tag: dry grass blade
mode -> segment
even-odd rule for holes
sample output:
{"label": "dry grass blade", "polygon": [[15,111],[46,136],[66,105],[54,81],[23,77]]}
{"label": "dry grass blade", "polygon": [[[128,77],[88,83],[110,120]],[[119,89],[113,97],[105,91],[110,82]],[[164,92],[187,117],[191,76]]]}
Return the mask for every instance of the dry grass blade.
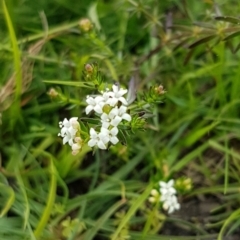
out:
{"label": "dry grass blade", "polygon": [[[14,98],[14,94],[16,86],[15,85],[16,80],[15,82],[16,73],[14,73],[5,84],[0,91],[0,111],[4,111],[5,110],[11,105]],[[32,81],[32,73],[34,64],[34,60],[24,57],[22,61],[22,66],[21,64],[22,70],[22,93],[26,92],[30,85]],[[42,48],[46,41],[46,39],[42,39],[29,47],[28,51],[28,55],[35,56],[40,52]]]}

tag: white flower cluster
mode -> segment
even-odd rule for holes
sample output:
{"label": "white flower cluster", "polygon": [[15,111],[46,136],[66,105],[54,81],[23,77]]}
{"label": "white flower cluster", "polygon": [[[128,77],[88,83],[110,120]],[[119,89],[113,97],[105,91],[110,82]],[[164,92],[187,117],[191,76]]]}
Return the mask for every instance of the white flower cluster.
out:
{"label": "white flower cluster", "polygon": [[76,120],[79,118],[75,117],[73,117],[68,120],[66,118],[62,121],[59,122],[59,127],[61,128],[61,132],[57,135],[60,136],[63,138],[63,144],[69,143],[68,144],[71,146],[72,150],[72,154],[75,155],[79,152],[82,146],[82,140],[79,133],[80,127],[79,122]]}
{"label": "white flower cluster", "polygon": [[168,183],[161,181],[159,182],[160,188],[161,198],[160,196],[160,201],[163,202],[163,209],[167,211],[168,211],[169,214],[173,213],[175,210],[179,210],[180,209],[180,205],[176,196],[176,190],[174,187],[174,181],[172,178]]}
{"label": "white flower cluster", "polygon": [[90,128],[90,139],[88,142],[88,146],[92,147],[97,146],[101,149],[107,149],[108,143],[110,142],[114,145],[118,143],[119,139],[117,138],[118,130],[118,126],[122,120],[131,121],[131,116],[127,112],[127,108],[128,102],[123,96],[127,93],[128,89],[123,89],[118,86],[114,84],[112,87],[112,91],[107,90],[100,95],[93,97],[87,96],[86,102],[88,104],[85,110],[87,115],[92,111],[93,111],[100,116],[102,125],[101,126],[100,132],[96,132],[94,128]]}
{"label": "white flower cluster", "polygon": [[174,183],[174,180],[171,180],[167,183],[162,181],[159,182],[160,187],[159,192],[155,189],[152,189],[151,191],[151,195],[148,200],[152,203],[154,203],[159,201],[163,202],[163,209],[167,211],[168,211],[169,214],[173,213],[176,210],[180,209],[180,205],[175,194],[177,193],[175,188],[173,187]]}

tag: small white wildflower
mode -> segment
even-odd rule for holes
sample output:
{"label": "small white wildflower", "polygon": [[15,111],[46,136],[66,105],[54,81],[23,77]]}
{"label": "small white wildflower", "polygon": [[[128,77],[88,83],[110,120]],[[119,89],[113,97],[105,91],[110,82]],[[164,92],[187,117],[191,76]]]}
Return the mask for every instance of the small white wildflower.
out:
{"label": "small white wildflower", "polygon": [[98,148],[103,149],[107,149],[106,142],[107,144],[107,140],[108,138],[103,134],[99,135],[99,133],[97,133],[92,127],[90,130],[90,140],[88,142],[88,146],[91,147],[98,146]]}
{"label": "small white wildflower", "polygon": [[113,108],[109,114],[110,118],[112,116],[116,116],[120,117],[120,118],[130,122],[131,121],[131,117],[127,112],[127,107],[123,105],[122,106],[121,105],[119,109],[118,107]]}
{"label": "small white wildflower", "polygon": [[109,114],[103,113],[101,116],[102,127],[107,128],[111,125],[112,126],[117,127],[121,121],[122,119],[122,118],[114,114],[112,114],[112,111],[115,109],[112,109]]}
{"label": "small white wildflower", "polygon": [[171,195],[176,194],[176,189],[172,186],[174,185],[174,181],[172,178],[170,181],[166,183],[167,182],[160,181],[159,183],[160,187],[160,191],[161,195]]}
{"label": "small white wildflower", "polygon": [[88,96],[87,95],[86,103],[87,101],[88,105],[85,110],[86,114],[88,114],[93,110],[97,113],[101,114],[102,113],[102,109],[105,103],[104,100],[105,99],[101,96],[96,96],[95,98]]}
{"label": "small white wildflower", "polygon": [[113,107],[116,106],[117,103],[120,102],[125,105],[128,105],[127,100],[122,96],[124,95],[129,91],[126,89],[119,88],[119,86],[118,86],[114,84],[113,83],[112,89],[113,91],[106,92],[108,93],[106,94],[110,97],[109,98],[106,103]]}
{"label": "small white wildflower", "polygon": [[164,202],[163,205],[163,209],[167,211],[168,211],[169,214],[173,213],[175,210],[179,210],[180,209],[180,205],[177,200],[177,197],[175,195],[171,195],[173,196],[169,196]]}
{"label": "small white wildflower", "polygon": [[163,209],[167,211],[168,211],[169,214],[173,213],[176,210],[180,209],[180,205],[177,200],[177,198],[175,194],[177,193],[175,188],[173,187],[174,185],[174,181],[172,178],[168,183],[161,181],[159,183],[160,186],[160,190],[159,188],[161,194],[160,201],[163,202]]}
{"label": "small white wildflower", "polygon": [[63,144],[67,143],[68,142],[71,147],[73,144],[73,139],[74,139],[79,128],[79,124],[77,120],[79,118],[75,117],[74,117],[67,120],[65,117],[64,121],[60,121],[59,124],[61,131],[58,135],[59,136],[63,137]]}
{"label": "small white wildflower", "polygon": [[110,130],[103,127],[101,129],[101,133],[100,131],[99,135],[101,139],[106,138],[106,141],[109,142],[109,141],[113,144],[115,145],[116,144],[119,142],[119,139],[116,137],[118,133],[118,128],[116,127],[114,127],[111,129]]}

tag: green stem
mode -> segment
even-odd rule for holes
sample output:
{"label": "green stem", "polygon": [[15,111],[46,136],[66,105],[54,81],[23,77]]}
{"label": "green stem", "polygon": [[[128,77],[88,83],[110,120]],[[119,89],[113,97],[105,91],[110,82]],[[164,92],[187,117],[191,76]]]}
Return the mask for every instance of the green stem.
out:
{"label": "green stem", "polygon": [[49,194],[46,207],[39,222],[37,227],[34,232],[35,237],[38,238],[40,237],[50,217],[51,213],[55,200],[57,184],[57,178],[56,169],[54,165],[52,160],[51,159],[49,170],[50,170],[51,178]]}

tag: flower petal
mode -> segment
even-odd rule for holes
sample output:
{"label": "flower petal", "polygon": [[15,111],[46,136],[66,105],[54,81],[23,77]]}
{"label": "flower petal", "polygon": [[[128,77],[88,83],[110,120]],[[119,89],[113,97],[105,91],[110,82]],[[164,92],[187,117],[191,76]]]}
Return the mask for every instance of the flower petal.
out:
{"label": "flower petal", "polygon": [[101,141],[98,141],[97,145],[99,146],[97,147],[104,150],[107,149],[106,145],[102,142],[104,141],[99,140]]}
{"label": "flower petal", "polygon": [[96,145],[97,141],[94,139],[90,139],[88,142],[88,146],[90,147],[94,147]]}
{"label": "flower petal", "polygon": [[85,111],[87,115],[93,110],[93,106],[92,105],[88,105],[85,110]]}
{"label": "flower petal", "polygon": [[111,137],[110,138],[111,143],[115,145],[116,144],[119,142],[119,139],[115,136]]}
{"label": "flower petal", "polygon": [[110,124],[115,127],[118,126],[119,123],[121,122],[122,118],[118,116],[116,116],[111,122]]}
{"label": "flower petal", "polygon": [[125,113],[122,115],[122,119],[123,119],[129,122],[131,121],[131,116],[129,114]]}

